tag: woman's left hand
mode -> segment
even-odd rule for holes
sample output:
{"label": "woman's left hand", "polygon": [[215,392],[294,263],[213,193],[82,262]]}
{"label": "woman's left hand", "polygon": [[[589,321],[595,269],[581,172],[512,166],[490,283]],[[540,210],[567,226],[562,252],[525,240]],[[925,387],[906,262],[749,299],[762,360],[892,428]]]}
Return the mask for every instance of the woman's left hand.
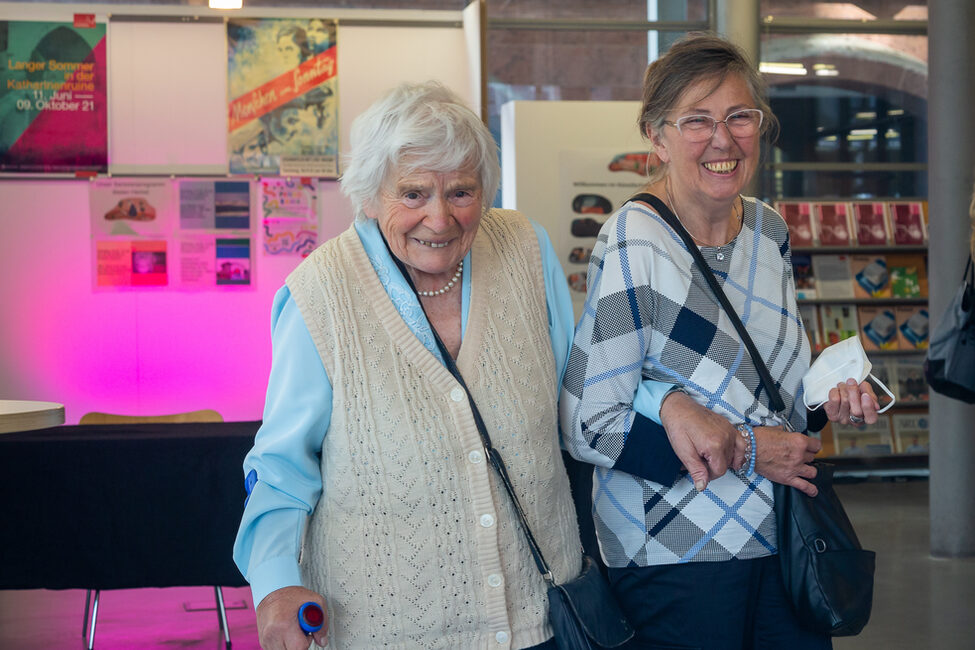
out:
{"label": "woman's left hand", "polygon": [[817,469],[811,464],[815,456],[823,446],[818,439],[799,433],[786,431],[781,427],[757,426],[753,428],[756,443],[755,456],[756,461],[755,468],[756,472],[774,482],[797,488],[809,496],[814,498],[819,492],[812,480],[817,474]]}
{"label": "woman's left hand", "polygon": [[829,399],[824,406],[827,417],[832,422],[847,424],[857,424],[862,421],[871,424],[876,423],[878,418],[879,402],[873,389],[869,382],[865,381],[858,384],[854,379],[850,378],[846,382],[842,382],[829,391]]}

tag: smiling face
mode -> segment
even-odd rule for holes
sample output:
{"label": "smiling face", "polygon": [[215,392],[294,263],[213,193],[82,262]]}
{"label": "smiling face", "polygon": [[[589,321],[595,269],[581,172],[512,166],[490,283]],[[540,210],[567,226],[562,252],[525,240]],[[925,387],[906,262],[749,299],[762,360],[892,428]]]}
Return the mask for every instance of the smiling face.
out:
{"label": "smiling face", "polygon": [[403,262],[413,279],[419,291],[439,288],[452,278],[460,261],[464,258],[473,243],[482,214],[481,190],[478,175],[473,171],[443,173],[420,170],[400,177],[383,194],[378,205],[365,211],[368,217],[377,219],[379,227],[394,255]]}
{"label": "smiling face", "polygon": [[[695,204],[709,209],[729,205],[748,183],[758,166],[760,155],[760,133],[747,137],[733,137],[725,124],[718,124],[713,137],[705,142],[694,143],[686,141],[673,124],[665,124],[659,129],[651,129],[650,138],[660,159],[669,164],[668,175],[673,191],[681,205]],[[737,74],[731,74],[712,92],[713,80],[702,80],[692,85],[682,95],[677,106],[667,117],[668,122],[674,122],[686,115],[707,115],[718,121],[723,120],[733,111],[757,107],[745,81]]]}

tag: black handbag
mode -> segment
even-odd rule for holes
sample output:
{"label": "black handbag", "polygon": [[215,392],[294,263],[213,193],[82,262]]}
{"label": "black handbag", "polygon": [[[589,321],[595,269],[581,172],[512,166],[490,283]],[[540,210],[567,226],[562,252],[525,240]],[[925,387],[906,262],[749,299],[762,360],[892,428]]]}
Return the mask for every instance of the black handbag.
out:
{"label": "black handbag", "polygon": [[858,634],[869,620],[872,604],[875,553],[862,548],[850,521],[832,486],[833,465],[816,461],[817,476],[812,481],[820,491],[814,499],[799,490],[779,484],[774,484],[775,508],[777,519],[778,550],[784,586],[801,621],[811,629],[834,636],[850,636]]}
{"label": "black handbag", "polygon": [[[606,579],[591,557],[582,552],[582,569],[579,576],[569,582],[557,583],[536,541],[499,452],[493,445],[477,406],[459,370],[435,329],[430,327],[446,366],[465,392],[488,459],[497,472],[502,483],[511,500],[537,568],[548,586],[549,620],[559,650],[598,650],[602,648],[617,648],[631,639],[635,633],[619,606]],[[390,253],[404,277],[415,293],[412,280],[400,261]]]}
{"label": "black handbag", "polygon": [[961,284],[954,298],[931,335],[929,348],[924,363],[925,379],[933,390],[946,396],[969,403],[975,403],[975,267],[970,256],[966,265]]}
{"label": "black handbag", "polygon": [[[775,483],[773,487],[778,540],[778,552],[784,587],[797,618],[804,627],[816,632],[833,636],[857,635],[868,622],[871,613],[876,553],[862,548],[850,521],[833,487],[833,465],[814,460],[818,475],[813,480],[819,491],[814,499],[795,488]],[[784,410],[784,403],[775,383],[743,324],[690,235],[672,212],[657,196],[640,194],[632,198],[650,204],[682,239],[749,352],[774,411],[781,414]]]}

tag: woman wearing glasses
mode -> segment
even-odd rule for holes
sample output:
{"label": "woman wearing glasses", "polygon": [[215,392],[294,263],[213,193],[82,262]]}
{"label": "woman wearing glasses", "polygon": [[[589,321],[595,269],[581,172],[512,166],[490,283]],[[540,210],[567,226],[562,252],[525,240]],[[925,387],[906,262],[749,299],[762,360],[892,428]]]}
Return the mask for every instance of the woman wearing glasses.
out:
{"label": "woman wearing glasses", "polygon": [[[788,430],[770,407],[751,359],[682,240],[650,205],[636,198],[620,208],[602,227],[590,264],[587,301],[566,369],[560,405],[563,432],[571,454],[594,465],[594,516],[601,549],[614,590],[638,633],[632,648],[697,648],[737,650],[743,648],[829,649],[829,638],[803,630],[789,608],[777,563],[772,480],[815,494],[811,462],[821,442]],[[740,195],[759,166],[761,137],[775,124],[759,74],[736,47],[712,35],[683,38],[646,70],[639,127],[662,162],[645,189],[667,205],[691,235],[741,317],[781,391],[791,427],[797,432],[807,430],[807,410],[802,406],[801,379],[810,363],[810,349],[796,305],[787,227],[780,215],[760,200]],[[831,420],[855,418],[876,422],[876,400],[868,386],[847,382],[836,387],[824,411]],[[647,408],[634,394],[644,378],[675,385],[657,409]]]}

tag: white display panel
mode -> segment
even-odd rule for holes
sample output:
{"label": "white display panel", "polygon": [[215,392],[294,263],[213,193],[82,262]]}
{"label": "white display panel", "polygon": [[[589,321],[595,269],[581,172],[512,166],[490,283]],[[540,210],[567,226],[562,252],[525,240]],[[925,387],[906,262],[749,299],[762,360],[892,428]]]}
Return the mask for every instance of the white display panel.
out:
{"label": "white display panel", "polygon": [[613,210],[626,198],[637,192],[647,178],[628,169],[609,170],[609,165],[617,155],[630,153],[637,159],[648,152],[649,146],[641,139],[636,123],[640,102],[554,101],[514,101],[501,106],[502,152],[502,202],[504,208],[517,209],[546,228],[570,283],[576,315],[580,316],[585,296],[584,285],[588,256],[569,258],[575,248],[590,249],[596,240],[595,232],[581,236],[573,233],[573,221],[590,219],[597,223],[604,222],[608,215],[587,211],[578,205],[577,196],[592,195],[607,199]]}

